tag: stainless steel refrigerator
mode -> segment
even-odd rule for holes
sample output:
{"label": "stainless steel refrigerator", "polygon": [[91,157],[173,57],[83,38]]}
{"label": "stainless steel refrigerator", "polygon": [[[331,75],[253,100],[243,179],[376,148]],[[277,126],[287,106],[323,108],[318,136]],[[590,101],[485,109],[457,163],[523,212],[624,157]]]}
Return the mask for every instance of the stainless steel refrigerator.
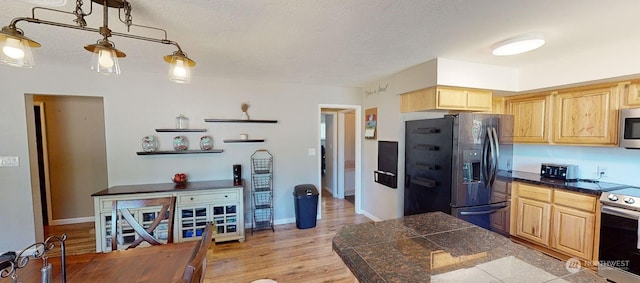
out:
{"label": "stainless steel refrigerator", "polygon": [[499,168],[508,169],[512,161],[512,149],[513,115],[460,113],[451,115],[446,115],[442,118],[406,121],[405,156],[405,173],[404,214],[409,215],[437,211],[445,212],[485,228],[492,230],[491,215],[500,212],[508,211],[510,203],[509,197],[496,197],[495,186]]}

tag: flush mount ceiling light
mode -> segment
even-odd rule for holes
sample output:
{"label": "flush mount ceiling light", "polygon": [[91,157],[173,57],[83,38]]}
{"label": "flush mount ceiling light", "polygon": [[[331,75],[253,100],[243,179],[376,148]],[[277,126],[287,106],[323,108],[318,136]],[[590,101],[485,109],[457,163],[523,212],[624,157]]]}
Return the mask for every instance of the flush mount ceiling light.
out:
{"label": "flush mount ceiling light", "polygon": [[531,51],[540,47],[545,44],[544,36],[541,34],[529,34],[517,37],[516,37],[502,41],[494,45],[493,55],[499,56],[503,56],[514,55],[523,53]]}
{"label": "flush mount ceiling light", "polygon": [[[113,36],[117,36],[175,46],[178,50],[169,55],[164,56],[164,60],[170,64],[169,73],[169,79],[178,83],[189,83],[191,79],[190,69],[195,66],[195,62],[183,52],[178,43],[167,39],[167,33],[164,29],[132,24],[131,5],[128,0],[91,0],[89,12],[85,13],[82,8],[83,0],[76,0],[75,10],[70,12],[50,8],[38,7],[32,8],[32,17],[19,17],[12,20],[9,26],[4,26],[0,32],[0,64],[16,67],[31,68],[35,67],[31,47],[38,48],[40,44],[25,36],[22,29],[15,27],[17,23],[22,21],[100,33],[103,37],[95,43],[83,47],[94,54],[91,69],[96,72],[104,74],[120,74],[118,58],[126,57],[125,53],[115,48],[115,44],[108,39]],[[126,25],[128,33],[132,26],[156,30],[164,34],[164,38],[153,38],[126,33],[112,32],[108,25],[108,14],[109,8],[117,9],[120,22]],[[44,20],[39,19],[35,17],[35,11],[40,9],[74,15],[75,25]],[[91,15],[93,11],[93,2],[103,6],[103,26],[96,28],[87,27],[85,17]]]}

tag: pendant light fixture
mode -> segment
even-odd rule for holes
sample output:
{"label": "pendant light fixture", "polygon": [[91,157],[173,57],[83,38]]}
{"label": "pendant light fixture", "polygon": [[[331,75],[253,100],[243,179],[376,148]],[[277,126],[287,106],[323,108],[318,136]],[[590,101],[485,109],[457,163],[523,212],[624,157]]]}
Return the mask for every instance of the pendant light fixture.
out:
{"label": "pendant light fixture", "polygon": [[[84,49],[93,53],[93,57],[90,70],[103,74],[121,74],[118,59],[126,57],[125,53],[115,48],[115,44],[108,39],[113,36],[117,36],[175,46],[178,50],[169,55],[164,56],[164,60],[170,65],[169,72],[169,79],[178,83],[188,83],[192,80],[190,70],[196,63],[183,52],[178,43],[167,39],[167,34],[165,30],[158,28],[133,24],[132,20],[130,3],[126,0],[91,0],[89,13],[85,13],[82,8],[83,0],[76,0],[75,10],[71,12],[63,11],[50,8],[38,7],[33,7],[31,17],[19,17],[12,20],[9,26],[3,27],[0,33],[0,64],[16,67],[31,68],[35,66],[31,50],[32,47],[37,48],[40,44],[26,37],[21,29],[17,28],[16,24],[22,21],[100,33],[103,37],[95,43],[84,46]],[[113,32],[108,28],[108,14],[109,8],[117,8],[120,21],[127,26],[127,31],[133,26],[151,29],[160,31],[164,34],[164,38],[152,38],[125,33]],[[35,13],[38,9],[76,15],[75,25],[42,20],[35,17]],[[103,26],[96,28],[87,27],[85,17],[91,15],[94,3],[103,5]]]}

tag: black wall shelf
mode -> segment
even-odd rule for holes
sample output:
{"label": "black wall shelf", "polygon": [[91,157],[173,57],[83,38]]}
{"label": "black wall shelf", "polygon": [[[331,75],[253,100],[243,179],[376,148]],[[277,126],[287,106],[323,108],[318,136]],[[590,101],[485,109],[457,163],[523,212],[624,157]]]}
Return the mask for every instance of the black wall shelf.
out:
{"label": "black wall shelf", "polygon": [[205,132],[208,130],[204,129],[156,129],[156,132]]}
{"label": "black wall shelf", "polygon": [[166,151],[140,152],[136,152],[137,155],[158,155],[177,154],[198,154],[217,153],[221,153],[224,151],[220,149],[213,149],[211,150],[193,150],[173,151]]}
{"label": "black wall shelf", "polygon": [[264,139],[246,139],[248,140],[240,139],[227,139],[222,141],[225,143],[258,143],[263,142],[266,140]]}
{"label": "black wall shelf", "polygon": [[252,120],[232,119],[204,119],[205,122],[216,122],[221,123],[219,122],[234,123],[277,123],[277,120]]}

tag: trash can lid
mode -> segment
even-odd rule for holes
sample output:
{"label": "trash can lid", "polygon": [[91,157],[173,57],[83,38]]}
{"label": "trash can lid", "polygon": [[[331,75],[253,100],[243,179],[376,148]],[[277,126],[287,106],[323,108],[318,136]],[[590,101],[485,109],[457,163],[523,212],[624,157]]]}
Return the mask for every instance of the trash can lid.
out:
{"label": "trash can lid", "polygon": [[300,185],[296,185],[294,188],[294,196],[298,197],[301,196],[314,196],[319,195],[319,193],[316,187],[312,184],[302,184]]}

